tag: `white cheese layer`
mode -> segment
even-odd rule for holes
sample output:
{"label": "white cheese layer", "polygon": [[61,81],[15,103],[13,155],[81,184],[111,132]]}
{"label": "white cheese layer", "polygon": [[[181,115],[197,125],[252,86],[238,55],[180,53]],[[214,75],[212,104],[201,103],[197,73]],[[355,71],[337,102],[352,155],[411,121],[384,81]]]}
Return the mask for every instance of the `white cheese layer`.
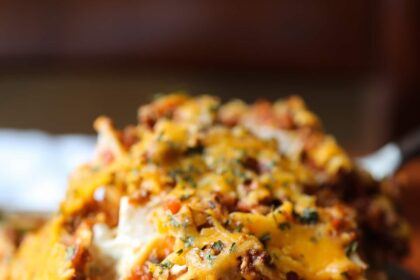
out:
{"label": "white cheese layer", "polygon": [[123,197],[120,202],[119,219],[119,223],[117,227],[113,229],[104,224],[96,224],[93,228],[93,243],[98,254],[112,258],[116,267],[114,269],[119,278],[116,279],[122,279],[130,273],[133,266],[142,254],[142,249],[147,247],[146,244],[150,243],[157,235],[156,230],[148,218],[153,205],[158,201],[152,201],[147,205],[137,206],[132,204],[127,197]]}

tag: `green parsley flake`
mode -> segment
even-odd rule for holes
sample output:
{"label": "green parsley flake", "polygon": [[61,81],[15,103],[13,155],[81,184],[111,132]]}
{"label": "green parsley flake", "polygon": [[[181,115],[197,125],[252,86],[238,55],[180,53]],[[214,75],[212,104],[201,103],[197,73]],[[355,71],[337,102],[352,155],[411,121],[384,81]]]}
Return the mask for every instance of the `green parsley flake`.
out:
{"label": "green parsley flake", "polygon": [[182,201],[188,200],[191,196],[191,194],[183,194],[178,198]]}
{"label": "green parsley flake", "polygon": [[76,247],[74,246],[70,246],[66,248],[66,260],[69,261],[73,259],[76,253]]}
{"label": "green parsley flake", "polygon": [[229,252],[231,253],[235,250],[236,244],[236,242],[233,242],[230,247]]}
{"label": "green parsley flake", "polygon": [[172,268],[174,264],[170,261],[168,260],[163,261],[162,264],[161,262],[159,266],[164,269],[170,269]]}
{"label": "green parsley flake", "polygon": [[212,244],[212,249],[213,249],[218,252],[222,251],[224,247],[224,245],[222,241],[220,240],[217,241]]}
{"label": "green parsley flake", "polygon": [[258,239],[262,242],[261,243],[265,244],[263,245],[266,246],[268,242],[269,241],[271,240],[271,236],[270,233],[265,233]]}
{"label": "green parsley flake", "polygon": [[318,211],[317,213],[314,209],[305,208],[303,212],[299,217],[299,222],[303,224],[307,224],[310,225],[318,223],[319,219]]}
{"label": "green parsley flake", "polygon": [[190,236],[186,236],[186,237],[180,239],[185,243],[186,248],[187,247],[192,247],[194,241],[194,237]]}
{"label": "green parsley flake", "polygon": [[283,223],[278,224],[278,228],[282,230],[282,231],[289,230],[291,228],[291,224],[287,222],[283,222]]}
{"label": "green parsley flake", "polygon": [[348,257],[350,256],[357,251],[358,246],[358,242],[356,241],[352,241],[347,247],[346,245],[345,252]]}
{"label": "green parsley flake", "polygon": [[210,263],[214,263],[213,262],[216,258],[216,256],[215,256],[210,253],[206,253],[205,255],[205,259]]}

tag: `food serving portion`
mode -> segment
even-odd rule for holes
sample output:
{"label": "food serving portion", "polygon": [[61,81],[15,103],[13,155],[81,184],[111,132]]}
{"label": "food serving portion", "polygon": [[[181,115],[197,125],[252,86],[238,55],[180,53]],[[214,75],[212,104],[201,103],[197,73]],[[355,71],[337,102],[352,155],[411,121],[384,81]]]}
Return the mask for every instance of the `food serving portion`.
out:
{"label": "food serving portion", "polygon": [[222,104],[218,98],[211,96],[192,97],[182,94],[172,94],[160,98],[139,109],[138,124],[118,131],[107,117],[99,117],[94,124],[99,136],[94,158],[71,174],[67,195],[59,212],[40,229],[27,235],[3,263],[5,279],[128,279],[290,279],[386,279],[380,268],[389,259],[397,260],[406,253],[407,226],[398,213],[396,205],[396,190],[391,181],[379,183],[357,168],[331,135],[325,134],[317,117],[308,110],[301,98],[293,97],[273,103],[262,101],[250,105],[238,100]]}

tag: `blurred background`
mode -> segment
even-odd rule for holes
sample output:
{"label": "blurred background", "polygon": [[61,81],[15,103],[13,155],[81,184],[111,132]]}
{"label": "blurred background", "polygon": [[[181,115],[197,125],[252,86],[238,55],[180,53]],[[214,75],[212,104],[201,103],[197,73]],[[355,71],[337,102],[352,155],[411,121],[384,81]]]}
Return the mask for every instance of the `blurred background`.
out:
{"label": "blurred background", "polygon": [[[302,95],[310,108],[320,116],[325,126],[352,155],[359,155],[375,150],[385,143],[401,136],[420,125],[420,0],[347,0],[337,1],[317,0],[215,1],[118,1],[42,0],[36,1],[0,0],[0,129],[39,130],[53,134],[93,134],[92,123],[96,116],[103,114],[111,116],[119,127],[136,122],[136,111],[139,105],[150,100],[154,94],[183,89],[194,94],[208,93],[217,95],[226,100],[239,97],[251,101],[263,98],[272,100],[292,94]],[[405,209],[413,224],[413,255],[407,262],[407,266],[420,272],[420,218],[415,205],[420,197],[420,160],[414,160],[402,169],[399,175],[404,183],[403,194]]]}

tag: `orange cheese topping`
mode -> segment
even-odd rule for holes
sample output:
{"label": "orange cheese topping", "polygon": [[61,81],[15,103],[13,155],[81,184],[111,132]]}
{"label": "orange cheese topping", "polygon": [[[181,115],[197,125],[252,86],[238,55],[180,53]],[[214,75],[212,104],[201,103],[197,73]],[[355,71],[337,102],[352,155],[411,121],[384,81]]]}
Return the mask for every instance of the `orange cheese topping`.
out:
{"label": "orange cheese topping", "polygon": [[[340,173],[353,169],[351,162],[332,137],[324,134],[316,117],[306,109],[302,101],[296,98],[276,103],[265,116],[260,112],[262,105],[251,107],[238,101],[222,106],[217,98],[208,96],[194,98],[183,95],[171,95],[139,109],[140,124],[123,131],[116,131],[108,119],[101,118],[94,124],[99,132],[99,140],[95,158],[72,174],[67,195],[57,219],[48,224],[42,231],[26,240],[12,263],[10,279],[308,279],[363,279],[366,266],[357,256],[357,226],[353,210],[338,201],[326,206],[318,204],[316,196],[304,192],[307,185],[317,188],[334,180]],[[66,251],[83,247],[83,256],[66,256]],[[32,261],[39,254],[39,259]]]}

